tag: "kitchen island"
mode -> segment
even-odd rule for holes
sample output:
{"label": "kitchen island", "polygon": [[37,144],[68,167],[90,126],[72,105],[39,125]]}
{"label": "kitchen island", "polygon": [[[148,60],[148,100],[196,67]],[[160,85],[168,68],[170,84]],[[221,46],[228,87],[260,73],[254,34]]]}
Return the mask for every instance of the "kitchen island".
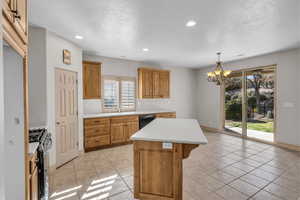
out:
{"label": "kitchen island", "polygon": [[207,144],[207,140],[202,131],[197,121],[193,119],[156,119],[131,137],[134,142],[134,198],[142,200],[182,200],[182,163],[183,159],[188,158],[191,151],[201,144]]}

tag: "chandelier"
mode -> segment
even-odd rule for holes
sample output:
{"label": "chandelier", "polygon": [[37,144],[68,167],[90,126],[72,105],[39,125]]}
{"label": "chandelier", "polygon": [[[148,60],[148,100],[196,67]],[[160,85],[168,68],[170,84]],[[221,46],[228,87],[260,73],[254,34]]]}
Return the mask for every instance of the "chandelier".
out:
{"label": "chandelier", "polygon": [[220,59],[221,53],[219,52],[217,53],[218,59],[218,61],[216,63],[217,65],[214,71],[210,72],[207,73],[208,78],[207,78],[209,82],[214,82],[217,84],[215,85],[220,85],[225,82],[226,78],[231,72],[230,70],[223,70],[222,65],[222,63]]}

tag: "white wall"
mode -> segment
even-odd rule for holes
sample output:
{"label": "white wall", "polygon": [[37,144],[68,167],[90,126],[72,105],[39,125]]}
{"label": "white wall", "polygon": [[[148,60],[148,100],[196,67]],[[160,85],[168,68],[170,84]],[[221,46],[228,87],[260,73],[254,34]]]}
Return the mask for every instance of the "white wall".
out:
{"label": "white wall", "polygon": [[[47,123],[48,129],[52,134],[53,139],[54,143],[50,152],[50,164],[51,166],[55,165],[56,161],[56,145],[55,122],[55,68],[59,68],[73,71],[77,72],[78,78],[78,103],[79,123],[78,127],[79,133],[79,141],[84,141],[83,140],[83,126],[82,113],[83,109],[82,104],[82,49],[60,37],[50,32],[47,32],[46,46],[47,58],[47,102]],[[71,52],[72,60],[72,65],[67,65],[63,63],[63,49],[67,49]],[[83,150],[83,142],[80,142],[79,150]]]}
{"label": "white wall", "polygon": [[[277,142],[287,143],[289,144],[300,145],[300,136],[299,132],[300,124],[300,78],[299,80],[300,72],[300,49],[291,50],[246,59],[228,63],[225,63],[224,68],[234,70],[246,68],[277,64],[277,119],[276,136]],[[220,118],[220,88],[214,85],[214,83],[208,83],[206,79],[206,73],[214,68],[210,67],[209,68],[198,69],[198,81],[197,85],[198,87],[197,91],[198,95],[198,113],[197,113],[200,124],[215,128],[219,128],[221,123]],[[293,105],[291,107],[287,105]]]}
{"label": "white wall", "polygon": [[[2,26],[0,26],[0,163],[4,163],[5,162],[4,143],[4,76],[3,57],[3,47]],[[5,192],[4,183],[4,177],[5,173],[4,169],[4,165],[0,164],[0,200],[4,200],[6,198],[5,197],[4,190]],[[2,25],[2,15],[0,15],[0,22]],[[2,2],[4,1],[1,1],[0,4],[0,8],[2,11]]]}
{"label": "white wall", "polygon": [[5,162],[3,162],[5,174],[5,199],[25,199],[25,169],[24,162],[25,164],[24,141],[24,104],[23,81],[23,58],[14,50],[8,46],[4,46],[3,49],[4,77],[4,118],[5,122],[4,127],[5,127],[4,146],[5,150],[4,152],[6,157]]}
{"label": "white wall", "polygon": [[29,43],[28,47],[29,61],[28,59],[29,73],[29,123],[30,127],[45,127],[47,123],[47,87],[46,83],[47,78],[46,67],[46,37],[47,31],[43,28],[29,26]]}
{"label": "white wall", "polygon": [[[191,69],[181,68],[172,68],[149,65],[139,62],[105,57],[97,56],[84,55],[82,59],[89,61],[96,61],[102,63],[102,75],[128,76],[137,78],[137,69],[143,66],[163,69],[167,69],[171,71],[171,90],[170,99],[160,99],[138,100],[137,103],[137,109],[140,110],[161,109],[165,109],[172,110],[176,111],[178,117],[187,118],[194,118],[196,115],[195,109],[196,101],[195,99],[196,79],[195,71]],[[84,113],[96,113],[101,112],[101,100],[84,100]]]}

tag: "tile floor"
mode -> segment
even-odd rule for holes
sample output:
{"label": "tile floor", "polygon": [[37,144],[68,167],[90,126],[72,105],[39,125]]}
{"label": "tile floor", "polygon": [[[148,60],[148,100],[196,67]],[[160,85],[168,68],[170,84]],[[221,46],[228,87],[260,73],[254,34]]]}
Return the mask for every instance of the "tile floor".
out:
{"label": "tile floor", "polygon": [[[247,200],[296,200],[300,199],[300,153],[288,151],[283,149],[264,144],[216,133],[205,133],[209,141],[208,145],[201,146],[193,151],[188,159],[184,160],[184,200]],[[118,147],[91,152],[83,155],[55,171],[50,177],[51,200],[133,200],[132,190],[133,184],[133,159],[132,144]]]}

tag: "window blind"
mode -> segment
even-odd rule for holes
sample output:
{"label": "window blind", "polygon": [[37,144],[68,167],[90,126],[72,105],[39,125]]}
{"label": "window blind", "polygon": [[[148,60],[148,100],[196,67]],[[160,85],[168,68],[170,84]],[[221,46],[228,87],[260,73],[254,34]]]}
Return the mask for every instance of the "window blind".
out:
{"label": "window blind", "polygon": [[120,97],[121,95],[120,104],[120,108],[122,111],[125,110],[134,110],[135,108],[136,99],[135,94],[135,89],[136,91],[135,84],[135,80],[121,80],[121,92]]}
{"label": "window blind", "polygon": [[136,104],[136,82],[135,78],[126,77],[104,76],[103,79],[103,107],[102,105],[104,113],[105,112],[126,111],[135,110]]}
{"label": "window blind", "polygon": [[116,80],[104,79],[103,90],[104,88],[103,105],[103,109],[106,111],[117,111],[119,108],[119,81]]}

